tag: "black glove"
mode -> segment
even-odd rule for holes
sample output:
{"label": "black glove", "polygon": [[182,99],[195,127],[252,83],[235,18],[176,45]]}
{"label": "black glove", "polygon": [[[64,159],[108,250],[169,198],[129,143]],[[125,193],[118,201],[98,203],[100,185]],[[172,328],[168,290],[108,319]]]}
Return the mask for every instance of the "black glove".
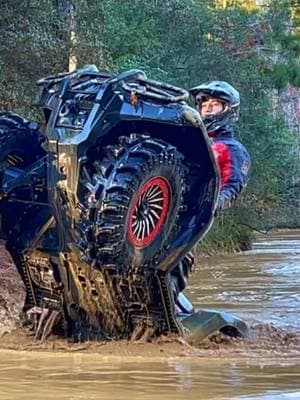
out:
{"label": "black glove", "polygon": [[221,193],[218,198],[217,200],[217,204],[215,212],[217,214],[221,211],[225,210],[229,208],[230,208],[231,204],[231,200],[229,199]]}

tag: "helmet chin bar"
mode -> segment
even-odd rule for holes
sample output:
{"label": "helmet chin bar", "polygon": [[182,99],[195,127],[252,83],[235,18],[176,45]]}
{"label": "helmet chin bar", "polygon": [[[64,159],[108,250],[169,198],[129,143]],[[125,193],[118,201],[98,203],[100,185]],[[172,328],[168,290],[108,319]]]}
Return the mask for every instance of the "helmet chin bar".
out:
{"label": "helmet chin bar", "polygon": [[202,119],[205,126],[208,132],[212,133],[223,127],[227,125],[232,125],[238,118],[238,116],[235,109],[229,105],[227,103],[225,108],[222,112],[215,114],[208,114],[204,117]]}
{"label": "helmet chin bar", "polygon": [[232,116],[231,114],[232,110],[232,109],[229,104],[224,103],[225,105],[223,111],[215,114],[208,114],[204,117],[203,118],[203,122],[206,127],[207,131],[212,133],[233,121],[230,121]]}

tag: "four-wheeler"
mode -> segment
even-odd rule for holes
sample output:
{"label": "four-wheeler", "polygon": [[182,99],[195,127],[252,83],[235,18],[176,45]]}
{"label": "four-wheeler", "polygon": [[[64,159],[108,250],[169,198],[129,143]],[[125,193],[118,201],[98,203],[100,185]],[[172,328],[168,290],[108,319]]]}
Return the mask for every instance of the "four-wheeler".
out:
{"label": "four-wheeler", "polygon": [[172,271],[211,226],[218,191],[219,178],[208,137],[198,113],[187,105],[188,94],[184,89],[148,79],[141,70],[133,70],[117,75],[100,72],[94,67],[90,66],[71,72],[43,78],[38,83],[42,90],[37,104],[43,112],[44,123],[41,127],[13,113],[0,112],[0,199],[1,235],[26,286],[27,293],[24,311],[31,322],[37,338],[44,339],[54,330],[77,340],[120,338],[137,338],[171,332],[182,333],[183,327],[176,315],[175,301],[170,282]]}

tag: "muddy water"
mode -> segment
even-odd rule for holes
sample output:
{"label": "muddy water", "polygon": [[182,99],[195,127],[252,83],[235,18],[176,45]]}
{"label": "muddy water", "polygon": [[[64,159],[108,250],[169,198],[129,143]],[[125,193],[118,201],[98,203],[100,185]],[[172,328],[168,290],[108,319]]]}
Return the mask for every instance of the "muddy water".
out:
{"label": "muddy water", "polygon": [[230,341],[220,338],[207,342],[197,349],[180,343],[136,344],[129,345],[125,343],[106,345],[84,353],[78,348],[65,352],[55,352],[59,347],[53,343],[53,351],[20,351],[0,350],[0,399],[59,399],[63,400],[100,399],[173,399],[230,399],[239,400],[262,399],[267,400],[300,399],[300,232],[282,232],[258,240],[252,251],[239,255],[217,257],[201,260],[192,278],[189,293],[197,307],[228,310],[247,320],[251,326],[251,338],[241,341]]}

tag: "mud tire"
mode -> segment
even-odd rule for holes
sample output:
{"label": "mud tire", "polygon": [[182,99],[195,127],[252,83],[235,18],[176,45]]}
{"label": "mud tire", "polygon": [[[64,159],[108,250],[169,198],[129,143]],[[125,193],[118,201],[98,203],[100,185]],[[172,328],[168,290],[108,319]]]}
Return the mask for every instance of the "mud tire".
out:
{"label": "mud tire", "polygon": [[22,169],[34,162],[46,153],[41,146],[43,138],[38,129],[38,125],[23,118],[16,114],[7,112],[1,112],[0,117],[0,174],[4,171],[6,167],[11,166],[17,167]]}
{"label": "mud tire", "polygon": [[[85,193],[84,216],[80,223],[81,237],[79,244],[80,249],[84,252],[88,262],[99,267],[108,265],[124,272],[133,267],[157,264],[164,251],[169,245],[170,240],[177,229],[176,221],[182,207],[185,188],[185,178],[186,169],[183,163],[183,156],[175,147],[160,140],[144,136],[133,134],[129,137],[120,137],[118,145],[106,147],[103,158],[93,163],[94,172],[89,183],[85,182],[85,187],[90,189]],[[132,226],[137,214],[138,204],[146,199],[145,203],[151,204],[150,193],[154,190],[164,198],[160,203],[154,202],[161,213],[151,226],[152,230],[148,227],[145,241],[142,234],[137,235]]]}

